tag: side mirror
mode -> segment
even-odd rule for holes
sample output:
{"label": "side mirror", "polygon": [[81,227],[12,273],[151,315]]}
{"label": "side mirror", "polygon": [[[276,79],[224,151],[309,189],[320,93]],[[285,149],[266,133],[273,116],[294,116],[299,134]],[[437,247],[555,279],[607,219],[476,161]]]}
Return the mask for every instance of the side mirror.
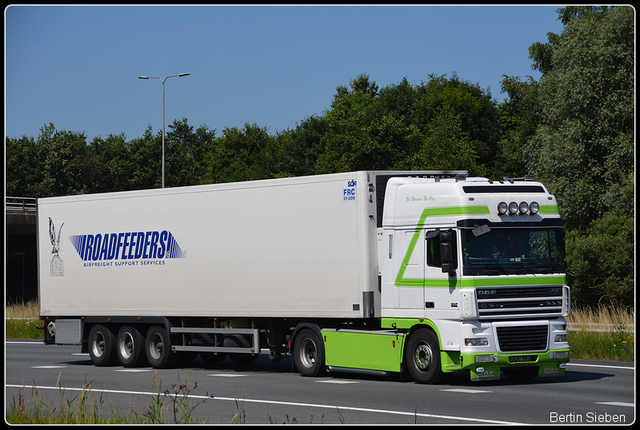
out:
{"label": "side mirror", "polygon": [[455,273],[455,259],[453,242],[453,235],[451,231],[440,231],[440,245],[441,263],[442,273],[448,273],[452,277]]}

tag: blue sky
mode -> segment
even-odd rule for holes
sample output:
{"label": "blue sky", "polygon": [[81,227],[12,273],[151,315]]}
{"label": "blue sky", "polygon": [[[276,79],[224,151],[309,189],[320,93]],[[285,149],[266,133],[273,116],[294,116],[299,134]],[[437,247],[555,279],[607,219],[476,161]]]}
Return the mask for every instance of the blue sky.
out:
{"label": "blue sky", "polygon": [[360,74],[368,74],[381,88],[407,78],[413,85],[428,80],[430,74],[451,76],[455,71],[459,78],[490,89],[494,99],[502,102],[507,95],[499,93],[502,75],[540,78],[539,72],[532,70],[527,47],[536,42],[547,42],[547,32],[562,33],[562,25],[557,19],[556,6],[102,6],[11,6],[5,9],[5,136],[16,138],[24,135],[36,138],[45,124],[53,123],[57,130],[85,132],[89,142],[96,136],[125,133],[127,141],[142,136],[150,125],[156,134],[162,127],[162,85],[159,79],[139,80],[140,75],[161,77],[187,72],[190,76],[169,78],[165,81],[166,126],[183,117],[196,129],[203,124],[220,136],[224,127],[243,127],[246,122],[268,128],[271,134],[294,127],[307,117],[324,114],[339,86],[346,86]]}

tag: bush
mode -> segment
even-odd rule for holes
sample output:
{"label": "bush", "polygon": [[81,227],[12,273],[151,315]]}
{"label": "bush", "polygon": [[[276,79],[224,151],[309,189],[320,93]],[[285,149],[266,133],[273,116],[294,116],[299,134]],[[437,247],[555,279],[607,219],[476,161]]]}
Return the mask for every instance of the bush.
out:
{"label": "bush", "polygon": [[574,306],[597,306],[602,304],[614,307],[626,307],[633,306],[634,279],[633,273],[634,267],[634,219],[628,216],[606,213],[603,217],[595,220],[591,223],[585,232],[574,230],[568,233],[566,242],[567,280],[572,290],[572,298]]}

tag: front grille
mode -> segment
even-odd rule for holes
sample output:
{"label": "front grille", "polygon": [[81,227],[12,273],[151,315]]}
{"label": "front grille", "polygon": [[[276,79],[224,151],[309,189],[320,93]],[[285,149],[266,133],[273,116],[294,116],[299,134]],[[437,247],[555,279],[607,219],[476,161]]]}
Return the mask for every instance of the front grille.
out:
{"label": "front grille", "polygon": [[559,297],[562,297],[562,288],[559,286],[553,286],[551,287],[511,287],[507,288],[491,287],[487,288],[487,287],[478,288],[477,291],[479,299],[496,299],[519,298]]}
{"label": "front grille", "polygon": [[548,328],[547,324],[539,326],[528,326],[506,327],[497,327],[497,332],[499,347],[502,352],[533,351],[537,351],[546,350],[547,346]]}
{"label": "front grille", "polygon": [[484,287],[476,289],[476,294],[478,306],[478,315],[480,319],[488,319],[531,316],[544,317],[560,316],[562,314],[563,294],[561,286],[537,286],[533,287]]}

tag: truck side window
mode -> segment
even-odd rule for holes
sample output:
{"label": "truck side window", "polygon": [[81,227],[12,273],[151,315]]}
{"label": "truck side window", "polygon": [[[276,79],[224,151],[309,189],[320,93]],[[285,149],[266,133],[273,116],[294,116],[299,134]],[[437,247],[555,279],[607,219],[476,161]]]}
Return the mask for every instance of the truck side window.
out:
{"label": "truck side window", "polygon": [[431,239],[427,239],[427,265],[431,267],[441,267],[442,261],[441,263],[440,244],[440,240],[437,234],[436,237]]}

